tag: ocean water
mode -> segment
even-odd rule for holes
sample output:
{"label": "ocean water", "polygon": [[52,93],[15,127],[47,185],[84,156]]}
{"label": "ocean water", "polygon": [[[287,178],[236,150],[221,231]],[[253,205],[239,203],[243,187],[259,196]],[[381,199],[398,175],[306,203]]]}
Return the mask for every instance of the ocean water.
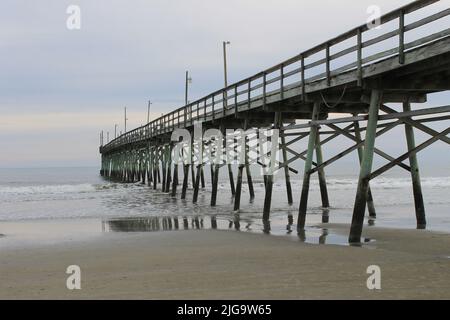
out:
{"label": "ocean water", "polygon": [[[250,202],[247,186],[244,182],[241,203],[241,210],[237,213],[233,211],[233,200],[225,171],[220,179],[217,207],[209,207],[211,192],[208,175],[206,175],[206,188],[200,191],[198,203],[192,204],[192,188],[188,189],[187,200],[175,198],[140,183],[118,183],[103,179],[99,174],[98,168],[43,168],[41,169],[0,169],[0,235],[3,225],[14,222],[66,221],[83,219],[96,221],[103,232],[132,231],[159,231],[181,229],[222,229],[249,232],[261,232],[277,235],[291,235],[297,239],[296,224],[297,213],[302,180],[296,175],[292,176],[292,186],[294,198],[294,206],[287,205],[285,182],[282,177],[275,177],[272,210],[270,224],[264,224],[261,219],[264,196],[263,178],[253,175],[256,198]],[[330,223],[350,223],[357,182],[357,175],[341,174],[327,174],[327,183],[331,207],[327,212],[321,208],[320,195],[317,179],[312,178],[308,208],[306,234],[300,237],[307,242],[322,243],[325,236],[330,243],[346,242],[346,237],[337,235],[328,234],[326,229],[315,227],[326,217]],[[415,216],[410,177],[406,174],[384,175],[370,182],[377,212],[377,219],[366,219],[366,226],[377,226],[397,228],[415,228]],[[422,176],[422,185],[428,224],[426,229],[438,231],[450,232],[450,172],[442,171],[438,174]],[[209,168],[205,168],[205,172],[209,173]]]}

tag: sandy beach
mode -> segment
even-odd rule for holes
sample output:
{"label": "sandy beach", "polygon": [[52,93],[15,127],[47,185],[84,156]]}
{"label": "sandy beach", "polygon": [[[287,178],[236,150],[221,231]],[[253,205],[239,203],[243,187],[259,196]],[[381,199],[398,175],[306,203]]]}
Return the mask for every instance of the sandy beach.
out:
{"label": "sandy beach", "polygon": [[[386,229],[375,227],[364,229],[365,236],[377,240],[360,247],[310,244],[302,243],[293,237],[275,236],[243,232],[203,230],[141,233],[104,233],[96,236],[50,244],[8,246],[2,245],[0,255],[0,299],[232,299],[450,299],[450,235],[427,231]],[[81,267],[81,290],[70,291],[66,287],[66,267],[75,264]],[[378,265],[381,269],[381,290],[370,290],[365,286],[368,275],[365,271],[369,265]],[[326,225],[330,232],[347,234],[348,225]]]}

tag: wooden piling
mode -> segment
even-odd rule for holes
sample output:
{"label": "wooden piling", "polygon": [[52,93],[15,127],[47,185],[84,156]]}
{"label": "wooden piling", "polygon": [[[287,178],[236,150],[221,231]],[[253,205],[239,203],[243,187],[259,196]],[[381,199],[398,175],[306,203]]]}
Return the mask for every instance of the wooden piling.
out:
{"label": "wooden piling", "polygon": [[[369,215],[370,217],[375,218],[376,216],[376,211],[374,205],[373,198],[370,186],[370,182],[368,186],[367,199],[367,204]],[[359,123],[358,121],[354,121],[354,125],[355,137],[360,141],[362,140],[361,136]],[[359,146],[358,149],[358,156],[360,165],[361,165],[363,156],[363,146]]]}
{"label": "wooden piling", "polygon": [[217,198],[218,182],[219,176],[220,164],[215,164],[213,177],[212,190],[210,204],[212,206],[216,206]]}
{"label": "wooden piling", "polygon": [[[320,167],[317,172],[318,172],[319,184],[321,196],[322,206],[324,208],[329,208],[330,204],[329,205],[329,200],[325,175],[324,168]],[[323,159],[322,150],[320,142],[320,137],[319,128],[317,128],[316,141],[316,146],[315,148],[317,165],[319,166],[323,163]]]}
{"label": "wooden piling", "polygon": [[186,193],[188,185],[189,171],[189,164],[186,164],[186,162],[183,166],[183,181],[182,188],[181,199],[185,199],[186,197]]}
{"label": "wooden piling", "polygon": [[[426,221],[424,204],[421,186],[419,168],[416,153],[410,153],[409,157],[409,161],[411,170],[411,175],[415,208],[417,227],[417,229],[424,229],[426,226]],[[405,121],[405,133],[407,144],[408,152],[416,148],[415,141],[414,132],[412,126]],[[407,112],[411,111],[411,106],[409,101],[403,103],[403,111]]]}
{"label": "wooden piling", "polygon": [[[271,170],[275,167],[276,155],[273,151],[273,146],[270,152],[270,158],[268,174],[265,172],[266,181],[265,188],[265,194],[263,212],[263,221],[268,221],[270,217],[271,204],[272,198],[273,187],[274,177],[275,172]],[[276,113],[274,121],[275,129],[278,129],[279,125],[279,113]],[[270,136],[271,145],[277,144],[277,148],[279,142],[271,137]],[[278,139],[278,133],[275,138]]]}
{"label": "wooden piling", "polygon": [[[228,174],[229,178],[230,188],[232,196],[234,196],[236,192],[235,188],[234,179],[233,173],[232,166],[229,162],[227,165],[228,170]],[[227,138],[226,133],[224,126],[221,131],[222,131],[223,143],[224,150],[226,150],[226,148]],[[227,154],[227,160],[226,160],[228,163],[228,156]],[[233,140],[233,144],[234,146],[234,142]]]}
{"label": "wooden piling", "polygon": [[[247,179],[247,183],[249,191],[250,199],[251,200],[255,198],[255,194],[253,184],[250,165],[249,160],[249,153],[250,147],[248,141],[249,141],[248,137],[245,137],[245,166]],[[248,124],[246,122],[245,128],[248,128]]]}
{"label": "wooden piling", "polygon": [[[310,171],[312,167],[312,162],[315,146],[317,131],[317,125],[313,124],[310,128],[310,131],[308,145],[307,156],[305,161],[304,172],[301,195],[298,215],[297,228],[299,230],[303,230],[305,225],[308,199],[309,194],[310,176]],[[320,108],[320,102],[316,101],[314,103],[312,115],[312,121],[317,121],[319,116]]]}
{"label": "wooden piling", "polygon": [[172,151],[172,146],[168,144],[166,148],[167,156],[167,162],[166,160],[167,166],[166,185],[165,192],[168,193],[170,192],[170,187],[172,180],[171,174],[172,162],[172,155],[171,157]]}
{"label": "wooden piling", "polygon": [[382,101],[382,91],[377,89],[372,89],[370,103],[366,132],[364,150],[361,165],[356,196],[354,205],[353,214],[349,238],[349,243],[359,243],[360,241],[364,220],[364,216],[367,198],[367,194],[369,185],[369,177],[371,173],[372,167],[377,124],[379,108]]}
{"label": "wooden piling", "polygon": [[193,199],[193,203],[197,203],[198,199],[198,197],[200,182],[201,170],[202,164],[198,164],[197,167],[197,171],[194,186]]}
{"label": "wooden piling", "polygon": [[201,182],[201,188],[204,189],[205,187],[204,169],[204,165],[203,167],[202,165],[200,174]]}
{"label": "wooden piling", "polygon": [[171,196],[174,197],[176,196],[177,189],[178,183],[178,163],[174,163],[173,181],[172,186]]}
{"label": "wooden piling", "polygon": [[236,191],[234,201],[234,211],[238,211],[240,209],[240,205],[242,186],[242,180],[243,170],[245,166],[245,164],[239,164],[238,169],[238,173],[236,187]]}
{"label": "wooden piling", "polygon": [[156,190],[159,176],[159,172],[158,163],[159,162],[158,157],[158,147],[154,147],[153,149],[152,147],[153,153],[153,189]]}
{"label": "wooden piling", "polygon": [[278,116],[278,126],[277,126],[280,131],[280,135],[282,147],[282,151],[284,170],[285,178],[286,190],[288,202],[290,206],[293,202],[292,190],[290,178],[288,162],[288,158],[286,148],[286,141],[283,126],[283,116],[281,112],[280,112]]}
{"label": "wooden piling", "polygon": [[163,146],[162,149],[161,165],[162,173],[162,183],[161,188],[162,192],[165,192],[167,175],[167,157],[166,146]]}

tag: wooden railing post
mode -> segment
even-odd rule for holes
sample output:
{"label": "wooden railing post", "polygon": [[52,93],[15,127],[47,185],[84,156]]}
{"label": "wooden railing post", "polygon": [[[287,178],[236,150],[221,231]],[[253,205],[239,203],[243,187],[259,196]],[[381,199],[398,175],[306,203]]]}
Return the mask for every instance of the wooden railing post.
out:
{"label": "wooden railing post", "polygon": [[281,64],[280,71],[280,97],[282,101],[284,98],[284,64]]}
{"label": "wooden railing post", "polygon": [[235,85],[234,90],[234,110],[235,116],[237,119],[238,115],[238,85]]}
{"label": "wooden railing post", "polygon": [[399,20],[399,62],[400,64],[404,64],[405,60],[404,55],[404,48],[405,50],[404,43],[404,11],[402,10],[400,11]]}
{"label": "wooden railing post", "polygon": [[266,110],[266,79],[267,77],[266,72],[263,72],[263,110]]}
{"label": "wooden railing post", "polygon": [[330,46],[328,42],[326,45],[326,76],[327,86],[330,86],[330,52]]}
{"label": "wooden railing post", "polygon": [[301,83],[302,89],[302,101],[304,102],[306,101],[305,90],[305,67],[304,56],[302,53],[301,58]]}
{"label": "wooden railing post", "polygon": [[215,104],[214,106],[215,102],[214,95],[212,95],[212,121],[216,120],[215,119]]}
{"label": "wooden railing post", "polygon": [[358,77],[357,82],[357,86],[361,87],[362,85],[362,33],[361,28],[358,28],[357,33],[357,71]]}
{"label": "wooden railing post", "polygon": [[248,80],[247,96],[247,101],[248,109],[250,109],[251,105],[251,79]]}
{"label": "wooden railing post", "polygon": [[225,116],[227,107],[227,89],[226,87],[223,91],[223,95],[222,100],[223,98],[222,105],[222,112],[223,116]]}

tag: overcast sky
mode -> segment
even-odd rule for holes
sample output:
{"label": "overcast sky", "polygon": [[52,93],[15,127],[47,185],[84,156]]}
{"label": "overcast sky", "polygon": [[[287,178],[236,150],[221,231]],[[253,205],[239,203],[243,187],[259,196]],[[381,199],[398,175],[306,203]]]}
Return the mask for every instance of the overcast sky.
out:
{"label": "overcast sky", "polygon": [[[312,1],[288,0],[160,0],[70,0],[1,0],[0,8],[0,167],[69,166],[99,165],[99,131],[104,130],[113,135],[115,122],[123,129],[123,107],[127,105],[129,112],[129,129],[146,122],[147,99],[152,99],[153,118],[182,105],[184,97],[184,71],[189,70],[193,79],[190,96],[193,100],[221,87],[223,83],[222,40],[229,40],[229,83],[251,75],[358,25],[366,22],[368,5],[377,4],[384,13],[410,2],[406,0],[316,0]],[[81,7],[81,30],[67,30],[67,7],[73,4]],[[436,98],[436,102],[448,104],[449,98],[448,94]]]}

